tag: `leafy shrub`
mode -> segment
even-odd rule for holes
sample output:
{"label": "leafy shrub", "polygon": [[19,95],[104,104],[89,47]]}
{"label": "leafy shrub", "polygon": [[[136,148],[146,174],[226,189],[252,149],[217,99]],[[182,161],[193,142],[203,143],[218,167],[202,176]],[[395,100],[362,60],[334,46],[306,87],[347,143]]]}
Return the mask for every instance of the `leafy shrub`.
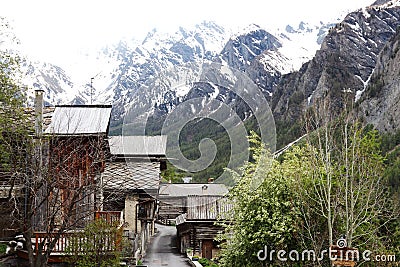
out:
{"label": "leafy shrub", "polygon": [[77,267],[90,267],[94,266],[103,267],[115,267],[119,266],[122,248],[121,247],[122,234],[116,225],[112,225],[101,219],[97,219],[86,226],[82,232],[78,232],[72,237],[66,250],[67,254],[70,255],[70,262],[75,264],[73,265]]}
{"label": "leafy shrub", "polygon": [[0,254],[2,254],[6,252],[7,245],[5,244],[0,244]]}
{"label": "leafy shrub", "polygon": [[218,265],[212,261],[205,258],[201,258],[200,257],[199,262],[203,267],[218,267]]}

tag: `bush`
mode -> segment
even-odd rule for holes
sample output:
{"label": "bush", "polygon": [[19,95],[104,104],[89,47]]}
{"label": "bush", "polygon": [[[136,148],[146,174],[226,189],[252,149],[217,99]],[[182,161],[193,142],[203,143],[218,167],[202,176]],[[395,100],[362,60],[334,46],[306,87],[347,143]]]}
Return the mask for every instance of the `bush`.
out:
{"label": "bush", "polygon": [[71,262],[77,267],[93,267],[91,266],[106,267],[119,266],[122,247],[121,249],[122,234],[116,225],[112,225],[101,219],[96,219],[95,221],[86,226],[82,232],[77,232],[71,240],[69,245],[67,248],[67,253],[70,257]]}
{"label": "bush", "polygon": [[5,244],[0,244],[0,254],[4,254],[6,251],[7,245]]}
{"label": "bush", "polygon": [[218,267],[218,265],[212,261],[205,258],[201,258],[200,257],[199,262],[203,267]]}

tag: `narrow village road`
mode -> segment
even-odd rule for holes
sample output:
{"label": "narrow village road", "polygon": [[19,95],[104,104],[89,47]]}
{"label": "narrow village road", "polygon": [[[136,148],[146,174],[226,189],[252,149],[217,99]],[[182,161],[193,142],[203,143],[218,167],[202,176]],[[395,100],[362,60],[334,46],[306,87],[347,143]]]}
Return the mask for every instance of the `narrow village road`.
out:
{"label": "narrow village road", "polygon": [[180,267],[186,267],[190,265],[187,258],[182,255],[178,253],[176,246],[176,230],[175,226],[167,226],[156,224],[158,232],[152,239],[143,262],[143,265],[150,267],[159,267],[163,266]]}

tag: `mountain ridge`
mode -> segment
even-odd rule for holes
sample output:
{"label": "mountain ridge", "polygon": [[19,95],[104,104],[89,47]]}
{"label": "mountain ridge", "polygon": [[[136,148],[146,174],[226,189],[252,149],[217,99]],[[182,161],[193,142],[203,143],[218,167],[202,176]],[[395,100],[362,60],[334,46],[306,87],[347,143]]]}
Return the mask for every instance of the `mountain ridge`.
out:
{"label": "mountain ridge", "polygon": [[[208,60],[222,63],[246,73],[263,92],[270,103],[277,121],[298,121],[306,109],[320,99],[329,97],[338,111],[344,103],[341,93],[348,90],[356,102],[363,97],[376,64],[379,53],[395,32],[399,19],[399,1],[377,1],[374,5],[360,9],[349,14],[339,23],[322,23],[311,25],[302,21],[296,26],[288,25],[282,30],[271,31],[254,24],[235,34],[213,22],[203,22],[191,28],[180,27],[172,34],[166,34],[154,29],[141,41],[122,41],[91,56],[93,65],[97,65],[97,71],[89,71],[88,78],[82,79],[81,84],[75,84],[65,71],[59,67],[50,64],[28,63],[24,65],[26,77],[33,75],[33,79],[26,79],[25,83],[31,83],[31,88],[44,89],[48,96],[46,100],[49,104],[58,104],[62,101],[79,104],[102,103],[112,103],[114,107],[113,112],[113,121],[114,125],[122,122],[124,116],[133,103],[145,103],[149,109],[143,112],[168,113],[190,93],[190,88],[183,86],[173,86],[167,84],[161,87],[153,88],[159,74],[188,63]],[[223,89],[212,93],[216,97],[226,93]]]}
{"label": "mountain ridge", "polygon": [[308,62],[297,72],[292,73],[283,78],[275,91],[279,93],[274,95],[271,103],[276,119],[286,121],[301,120],[301,116],[310,104],[321,99],[330,99],[333,104],[333,112],[339,113],[345,102],[342,92],[350,88],[352,100],[357,93],[363,91],[369,78],[375,67],[378,55],[385,45],[394,34],[396,29],[399,25],[400,11],[399,6],[390,6],[383,8],[379,6],[371,6],[351,13],[340,23],[331,29],[314,58]]}

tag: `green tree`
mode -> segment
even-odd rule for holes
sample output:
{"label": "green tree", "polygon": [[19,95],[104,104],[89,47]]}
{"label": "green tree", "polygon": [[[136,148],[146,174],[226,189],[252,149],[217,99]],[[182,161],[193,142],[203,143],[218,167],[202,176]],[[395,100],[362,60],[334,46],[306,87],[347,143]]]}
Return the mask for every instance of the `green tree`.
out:
{"label": "green tree", "polygon": [[[1,221],[0,228],[7,228],[16,227],[16,223],[13,218],[23,216],[23,210],[22,206],[14,206],[16,198],[21,192],[21,185],[26,176],[26,170],[28,167],[27,156],[30,152],[31,144],[28,137],[30,130],[28,126],[28,118],[25,112],[26,96],[25,91],[19,84],[18,78],[19,76],[19,58],[5,51],[0,50],[0,146],[0,183],[7,186],[2,188],[2,193],[7,195],[2,204],[1,203],[0,214],[6,214]],[[8,40],[9,30],[8,25],[4,18],[0,18],[0,37]],[[5,188],[8,188],[6,193]]]}
{"label": "green tree", "polygon": [[[298,213],[296,207],[297,206],[293,191],[293,180],[286,173],[292,171],[286,169],[277,161],[272,159],[271,155],[260,143],[254,133],[250,138],[250,142],[253,144],[252,149],[254,161],[247,163],[243,169],[243,175],[236,173],[231,173],[238,181],[236,185],[229,193],[229,197],[233,204],[233,208],[228,215],[224,215],[225,218],[232,218],[232,224],[226,224],[226,229],[225,234],[221,235],[218,239],[225,240],[221,254],[221,258],[222,266],[260,266],[271,262],[260,261],[257,256],[258,252],[266,246],[277,251],[281,249],[289,249],[294,246],[297,224]],[[254,186],[255,180],[260,186]]]}
{"label": "green tree", "polygon": [[171,182],[174,183],[182,183],[182,178],[185,177],[185,173],[182,172],[169,162],[167,162],[167,167],[166,169],[162,171],[161,176],[162,178],[162,182],[167,183]]}
{"label": "green tree", "polygon": [[[288,150],[278,161],[272,159],[253,135],[250,140],[253,145],[253,161],[246,164],[243,169],[243,175],[232,173],[239,182],[229,193],[233,208],[225,218],[232,218],[232,224],[226,224],[226,232],[219,238],[225,241],[221,254],[223,266],[265,266],[265,264],[284,265],[285,262],[260,261],[256,256],[257,251],[262,250],[265,246],[269,246],[269,251],[282,249],[289,251],[294,248],[298,251],[313,249],[317,257],[321,251],[327,249],[345,234],[349,246],[357,247],[360,251],[367,249],[379,253],[396,252],[396,238],[398,231],[386,232],[390,222],[398,222],[399,209],[391,197],[389,187],[384,175],[385,164],[380,149],[380,138],[377,131],[366,128],[349,117],[343,117],[328,122],[310,132],[305,142]],[[326,254],[322,261],[297,262],[302,266],[326,266],[329,258]],[[251,187],[255,180],[262,181],[258,188]],[[396,228],[396,223],[391,225],[391,229]],[[290,262],[292,267],[297,263]]]}
{"label": "green tree", "polygon": [[[24,106],[26,103],[26,97],[25,90],[20,86],[18,81],[19,67],[19,58],[11,54],[4,51],[0,51],[0,125],[1,129],[0,140],[0,157],[2,168],[8,171],[18,171],[21,166],[21,157],[24,153],[20,153],[14,148],[20,148],[25,147],[28,132],[27,121],[27,116],[25,112]],[[8,28],[4,20],[0,18],[0,33]],[[24,148],[21,152],[25,152]]]}
{"label": "green tree", "polygon": [[300,150],[297,156],[304,166],[306,171],[299,177],[297,195],[302,204],[300,208],[304,225],[302,232],[303,243],[311,245],[316,251],[320,251],[330,245],[335,244],[337,239],[346,235],[347,245],[376,251],[381,251],[390,246],[382,235],[382,231],[390,222],[398,217],[394,202],[389,194],[390,190],[384,176],[385,163],[380,148],[380,138],[377,131],[368,127],[364,127],[349,114],[344,114],[340,117],[332,118],[324,112],[328,108],[324,107],[308,119],[308,135],[306,143]]}

